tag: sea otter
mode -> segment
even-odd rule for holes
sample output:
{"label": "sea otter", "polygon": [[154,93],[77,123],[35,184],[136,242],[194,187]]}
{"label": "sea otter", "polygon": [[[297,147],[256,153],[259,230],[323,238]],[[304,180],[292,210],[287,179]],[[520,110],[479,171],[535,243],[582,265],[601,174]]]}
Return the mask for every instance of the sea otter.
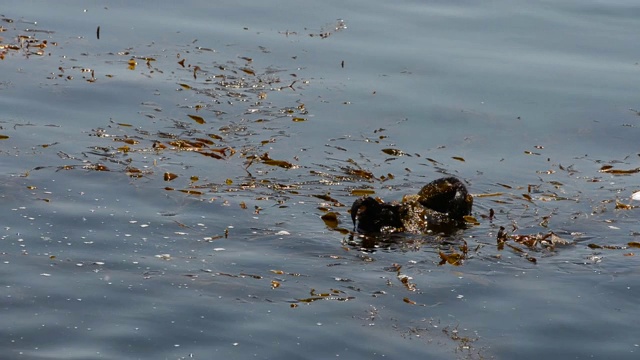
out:
{"label": "sea otter", "polygon": [[473,198],[468,192],[464,184],[458,179],[454,177],[447,177],[435,180],[427,184],[416,195],[405,195],[399,204],[381,203],[371,197],[360,198],[353,203],[351,210],[351,215],[354,225],[354,229],[364,233],[389,232],[407,231],[417,233],[429,231],[448,231],[458,228],[464,224],[464,217],[471,214]]}

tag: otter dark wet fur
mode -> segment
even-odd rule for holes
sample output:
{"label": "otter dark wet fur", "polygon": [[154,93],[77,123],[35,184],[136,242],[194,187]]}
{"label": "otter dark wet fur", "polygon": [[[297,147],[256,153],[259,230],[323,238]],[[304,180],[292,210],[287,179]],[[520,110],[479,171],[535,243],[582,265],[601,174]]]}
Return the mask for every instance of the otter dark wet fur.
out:
{"label": "otter dark wet fur", "polygon": [[443,213],[447,214],[451,219],[462,220],[464,216],[470,215],[473,203],[473,198],[468,192],[464,184],[458,179],[454,177],[448,177],[435,180],[425,185],[418,194],[420,203],[427,208]]}
{"label": "otter dark wet fur", "polygon": [[380,203],[372,197],[367,197],[356,200],[352,206],[351,211],[351,216],[354,223],[354,230],[357,220],[358,224],[358,228],[363,232],[378,232],[383,227],[388,227],[399,228],[404,226],[401,220],[398,205]]}
{"label": "otter dark wet fur", "polygon": [[417,195],[408,195],[404,197],[402,202],[398,204],[381,203],[370,197],[361,198],[354,202],[351,209],[351,215],[354,225],[354,229],[364,233],[371,233],[385,231],[398,231],[421,232],[429,230],[446,230],[458,228],[464,224],[464,217],[471,214],[473,198],[468,192],[465,185],[458,179],[454,177],[447,177],[435,180],[425,185]]}

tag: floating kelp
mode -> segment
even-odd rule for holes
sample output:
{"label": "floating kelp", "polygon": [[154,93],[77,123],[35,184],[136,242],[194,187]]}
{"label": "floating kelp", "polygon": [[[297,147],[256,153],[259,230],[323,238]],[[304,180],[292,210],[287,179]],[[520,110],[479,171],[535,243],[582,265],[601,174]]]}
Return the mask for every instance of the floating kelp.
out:
{"label": "floating kelp", "polygon": [[165,181],[171,181],[179,177],[178,176],[178,175],[169,172],[165,172],[163,177]]}
{"label": "floating kelp", "polygon": [[632,169],[614,169],[612,165],[605,165],[600,168],[599,172],[604,173],[608,173],[614,175],[629,175],[634,174],[640,172],[640,167]]}
{"label": "floating kelp", "polygon": [[636,208],[636,206],[629,204],[625,204],[617,200],[615,202],[615,209],[624,210],[630,210],[634,208]]}
{"label": "floating kelp", "polygon": [[355,169],[348,167],[341,168],[346,174],[351,175],[367,180],[376,179],[376,177],[369,171],[361,169]]}
{"label": "floating kelp", "polygon": [[412,155],[408,154],[401,150],[392,148],[386,148],[381,150],[386,154],[399,157],[400,156],[410,156]]}
{"label": "floating kelp", "polygon": [[334,212],[328,212],[320,217],[325,222],[326,226],[332,229],[336,229],[339,224],[339,221],[336,213]]}
{"label": "floating kelp", "polygon": [[[322,39],[325,39],[336,33],[346,29],[348,29],[344,20],[338,19],[336,23],[331,25],[324,26],[320,31],[313,33],[307,34],[311,37],[318,37]],[[297,34],[296,32],[290,33],[288,31],[284,34],[288,36]]]}
{"label": "floating kelp", "polygon": [[[574,241],[568,240],[561,237],[551,231],[547,233],[539,233],[523,235],[521,234],[508,234],[505,228],[501,226],[497,234],[497,240],[498,250],[503,250],[505,246],[511,249],[516,253],[524,257],[531,262],[536,263],[537,259],[529,254],[527,250],[532,251],[542,251],[540,250],[554,251],[557,247],[575,245]],[[522,245],[526,247],[526,250],[518,245]]]}
{"label": "floating kelp", "polygon": [[124,171],[125,171],[126,175],[127,175],[132,178],[140,178],[144,176],[146,172],[132,166],[128,166],[130,167],[126,167]]}
{"label": "floating kelp", "polygon": [[[42,56],[46,55],[46,49],[50,46],[57,46],[57,43],[46,39],[40,39],[34,35],[26,35],[16,31],[14,28],[11,33],[7,33],[5,37],[0,37],[0,60],[5,60],[9,56],[13,54],[20,54],[27,58],[31,56]],[[38,31],[47,34],[53,34],[53,31],[43,30]],[[11,42],[5,43],[5,39],[11,39]],[[2,31],[8,30],[0,27]]]}
{"label": "floating kelp", "polygon": [[310,297],[296,299],[297,302],[305,303],[309,304],[321,300],[329,300],[342,302],[352,300],[356,297],[346,295],[344,291],[336,289],[332,289],[328,292],[322,293],[317,293],[315,289],[310,289]]}
{"label": "floating kelp", "polygon": [[640,248],[640,242],[629,242],[625,245],[615,245],[607,244],[603,245],[592,243],[587,244],[587,246],[591,249],[597,249],[618,250],[626,250],[632,248]]}
{"label": "floating kelp", "polygon": [[232,148],[227,147],[223,148],[209,148],[205,150],[198,150],[197,152],[202,155],[222,160],[234,155],[236,151]]}
{"label": "floating kelp", "polygon": [[439,255],[441,259],[441,261],[439,265],[443,265],[447,263],[451,265],[458,266],[462,264],[463,256],[462,254],[455,252],[454,252],[447,254],[443,252],[439,252]]}
{"label": "floating kelp", "polygon": [[328,194],[323,194],[319,195],[315,194],[312,196],[320,199],[326,201],[333,203],[334,206],[339,206],[341,207],[346,206],[336,199],[332,197]]}
{"label": "floating kelp", "polygon": [[490,197],[497,197],[502,196],[505,194],[501,192],[494,192],[496,193],[478,194],[473,194],[473,197],[477,198]]}
{"label": "floating kelp", "polygon": [[99,164],[88,164],[81,167],[84,169],[99,171],[110,171],[108,167],[107,167],[103,164],[101,164],[97,163]]}
{"label": "floating kelp", "polygon": [[297,166],[287,161],[281,160],[275,160],[270,158],[268,153],[265,153],[259,156],[252,156],[247,158],[252,162],[252,160],[258,160],[266,165],[275,166],[287,169],[292,169],[297,168]]}
{"label": "floating kelp", "polygon": [[354,189],[352,190],[351,191],[351,195],[358,196],[362,196],[371,195],[375,194],[375,190],[371,189]]}
{"label": "floating kelp", "polygon": [[196,122],[196,123],[201,124],[201,125],[206,123],[206,122],[203,117],[196,115],[192,115],[188,114],[187,116]]}

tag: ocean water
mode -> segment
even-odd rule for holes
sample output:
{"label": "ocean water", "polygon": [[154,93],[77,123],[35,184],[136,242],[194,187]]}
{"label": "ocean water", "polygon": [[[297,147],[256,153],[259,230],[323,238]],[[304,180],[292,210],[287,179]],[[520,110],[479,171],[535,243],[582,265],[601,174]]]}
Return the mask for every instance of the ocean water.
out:
{"label": "ocean water", "polygon": [[[6,359],[203,359],[216,358],[313,359],[335,357],[354,359],[417,357],[441,359],[635,359],[638,355],[639,235],[637,202],[630,200],[638,188],[638,91],[640,53],[635,46],[640,6],[630,1],[478,2],[466,1],[242,2],[114,2],[88,5],[9,1],[0,10],[0,164],[3,170],[0,186],[0,350]],[[412,234],[366,238],[353,233],[348,207],[364,190],[389,202],[418,191],[424,183],[446,174],[462,178],[475,196],[473,218],[478,222],[452,235]],[[500,226],[510,235],[504,247],[496,243]],[[328,212],[336,213],[337,223],[320,219]]]}

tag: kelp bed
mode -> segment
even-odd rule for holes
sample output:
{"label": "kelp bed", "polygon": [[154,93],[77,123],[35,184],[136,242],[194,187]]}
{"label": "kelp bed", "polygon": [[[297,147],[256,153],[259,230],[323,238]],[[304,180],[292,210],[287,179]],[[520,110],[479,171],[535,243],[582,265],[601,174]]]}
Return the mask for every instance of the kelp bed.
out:
{"label": "kelp bed", "polygon": [[[157,189],[157,196],[170,196],[211,203],[213,212],[232,206],[243,211],[248,219],[267,211],[269,218],[260,233],[284,237],[292,232],[319,236],[328,229],[327,266],[370,263],[386,252],[419,252],[434,266],[454,266],[462,268],[470,261],[500,262],[532,266],[546,266],[544,260],[560,252],[576,253],[573,262],[588,265],[606,260],[620,262],[635,257],[638,233],[629,231],[620,236],[602,237],[591,233],[624,232],[638,211],[629,198],[634,189],[624,185],[640,171],[632,166],[637,154],[624,155],[621,160],[606,160],[575,156],[571,165],[562,164],[545,152],[544,144],[513,152],[512,157],[525,157],[531,168],[527,183],[514,183],[474,169],[473,160],[453,153],[446,145],[416,153],[408,153],[394,139],[393,130],[363,128],[359,134],[335,135],[321,148],[303,145],[321,118],[313,109],[321,100],[321,74],[313,74],[292,55],[280,58],[261,45],[243,54],[201,46],[197,40],[167,50],[153,43],[96,56],[65,53],[53,31],[27,29],[4,17],[0,57],[5,63],[19,63],[26,69],[34,57],[45,60],[50,70],[41,76],[42,86],[91,88],[125,86],[128,78],[147,79],[150,100],[140,103],[140,112],[121,119],[104,113],[103,125],[71,129],[74,145],[53,137],[51,143],[33,144],[22,133],[25,129],[43,131],[60,126],[53,117],[48,125],[4,119],[0,127],[1,155],[24,158],[26,168],[11,175],[4,189],[10,199],[27,193],[28,201],[54,203],[64,195],[45,190],[31,177],[46,172],[60,179],[80,173],[97,173],[109,178],[112,186],[130,186]],[[417,190],[425,181],[446,174],[464,178],[475,197],[475,209],[466,229],[454,234],[365,236],[353,233],[347,208],[359,196],[384,195],[386,201],[398,199],[410,189]],[[355,300],[361,292],[346,273],[332,289],[290,289],[285,296],[264,295],[270,301],[280,301],[293,309],[322,301],[343,302]],[[257,274],[206,268],[184,275],[205,285],[210,281],[203,273],[242,283],[248,279],[262,280],[264,289],[276,291],[285,283],[310,275],[286,270],[286,262],[281,269],[268,268]],[[405,295],[397,297],[408,305],[429,307],[415,300],[413,295],[422,291],[405,270],[410,265],[384,263],[376,268],[392,275],[382,287],[365,291],[376,296],[384,296],[386,287],[398,286]],[[463,358],[483,358],[483,349],[474,349],[475,335],[461,335],[453,325],[445,327],[440,334],[454,343]],[[301,204],[312,225],[303,229],[271,230],[270,224],[291,212],[292,204]],[[217,224],[214,231],[181,233],[194,241],[214,244],[218,239],[229,239],[247,231]],[[281,36],[308,36],[323,42],[347,27],[341,20],[314,31],[287,32]],[[393,323],[406,338],[438,328],[432,324],[408,329]],[[176,232],[197,228],[197,224],[174,222]],[[157,261],[177,261],[177,257],[169,253],[158,253]],[[159,276],[151,270],[143,274],[145,280]],[[264,58],[280,60],[280,65],[268,65]],[[379,311],[372,307],[368,321],[373,321]],[[64,261],[51,254],[46,261]],[[386,171],[392,166],[401,172]]]}

